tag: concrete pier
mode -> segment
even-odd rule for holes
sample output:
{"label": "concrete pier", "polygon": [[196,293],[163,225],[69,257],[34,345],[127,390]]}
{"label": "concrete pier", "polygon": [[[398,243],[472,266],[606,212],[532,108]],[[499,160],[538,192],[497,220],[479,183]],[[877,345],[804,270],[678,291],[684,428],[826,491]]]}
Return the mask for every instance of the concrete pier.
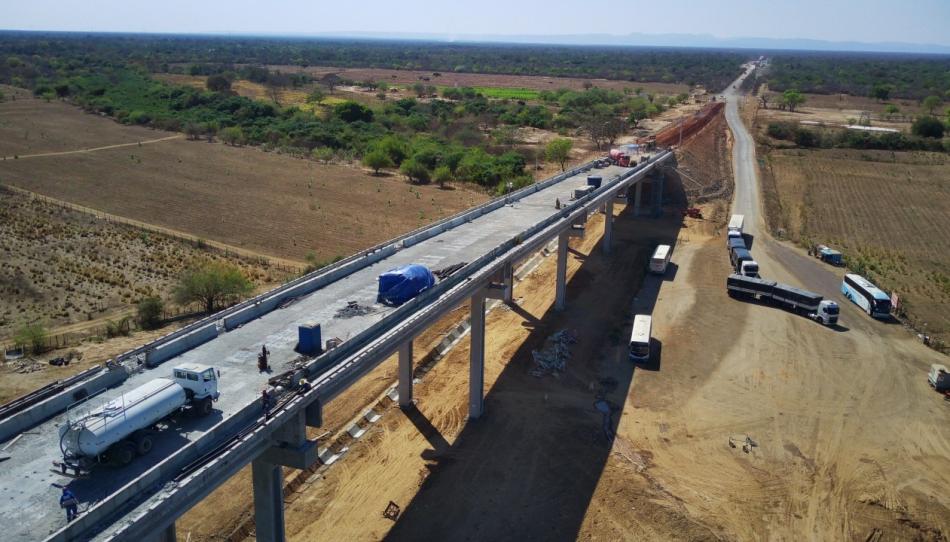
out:
{"label": "concrete pier", "polygon": [[398,353],[398,401],[399,407],[405,409],[411,407],[413,403],[413,347],[412,340],[409,340],[399,346]]}
{"label": "concrete pier", "polygon": [[510,305],[513,301],[514,271],[514,263],[509,261],[505,265],[503,269],[502,276],[504,285],[503,302]]}
{"label": "concrete pier", "polygon": [[470,386],[469,409],[469,419],[477,419],[482,415],[484,407],[484,396],[485,330],[485,293],[483,289],[471,297],[470,318],[471,329],[470,334]]}
{"label": "concrete pier", "polygon": [[559,235],[558,242],[556,281],[556,294],[555,309],[561,311],[566,307],[566,275],[567,255],[569,239],[569,232],[563,232]]}
{"label": "concrete pier", "polygon": [[604,206],[606,207],[605,214],[605,222],[603,240],[603,249],[605,254],[607,255],[611,254],[612,233],[612,227],[614,219],[614,201],[611,197]]}
{"label": "concrete pier", "polygon": [[283,496],[282,467],[261,459],[255,459],[252,463],[252,480],[254,496],[255,526],[257,542],[281,542],[285,541],[284,518],[284,501]]}
{"label": "concrete pier", "polygon": [[642,195],[642,189],[643,181],[642,181],[635,184],[634,210],[633,214],[635,218],[636,217],[640,216],[640,211]]}

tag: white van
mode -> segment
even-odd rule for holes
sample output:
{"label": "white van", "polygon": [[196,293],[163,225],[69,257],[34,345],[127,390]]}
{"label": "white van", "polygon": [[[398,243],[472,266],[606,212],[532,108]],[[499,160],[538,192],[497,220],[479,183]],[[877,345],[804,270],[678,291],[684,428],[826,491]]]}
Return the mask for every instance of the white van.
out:
{"label": "white van", "polygon": [[629,359],[635,361],[646,361],[650,359],[651,353],[651,337],[652,317],[648,315],[635,315],[629,348]]}
{"label": "white van", "polygon": [[650,261],[650,272],[656,274],[664,275],[671,258],[671,245],[659,245],[656,249]]}

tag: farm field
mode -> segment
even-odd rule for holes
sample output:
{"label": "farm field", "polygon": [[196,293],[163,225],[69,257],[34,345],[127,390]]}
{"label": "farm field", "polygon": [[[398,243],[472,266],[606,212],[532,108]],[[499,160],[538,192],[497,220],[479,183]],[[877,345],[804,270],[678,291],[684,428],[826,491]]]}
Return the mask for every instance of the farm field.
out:
{"label": "farm field", "polygon": [[[397,176],[373,176],[357,168],[322,164],[249,148],[174,139],[153,144],[101,150],[93,152],[0,161],[0,182],[124,217],[172,229],[266,254],[302,262],[311,251],[319,262],[352,253],[484,201],[487,195],[460,187],[443,191],[435,186],[412,186]],[[33,146],[33,152],[97,147],[102,142],[121,142],[126,128],[108,119],[89,115],[63,104],[33,101],[32,121],[49,127],[47,138],[56,144]],[[168,136],[168,132],[137,129],[130,140]],[[6,110],[24,106],[19,100],[0,103],[0,118],[6,119]],[[11,143],[0,139],[0,155],[14,151]],[[84,133],[101,134],[97,139],[85,138]]]}
{"label": "farm field", "polygon": [[950,159],[945,154],[916,152],[833,150],[776,150],[768,155],[765,179],[766,199],[771,199],[769,220],[773,230],[784,229],[788,237],[804,244],[823,243],[838,247],[886,291],[897,291],[913,319],[924,322],[932,335],[950,340],[950,165]]}
{"label": "farm field", "polygon": [[422,81],[428,84],[447,87],[470,87],[542,90],[556,90],[563,87],[572,90],[583,90],[586,82],[601,88],[617,90],[641,88],[647,93],[676,94],[689,91],[689,87],[682,84],[575,78],[539,76],[441,72],[437,77],[432,71],[355,68],[342,68],[313,66],[307,67],[280,65],[269,65],[268,69],[279,70],[284,73],[305,72],[317,78],[330,73],[334,73],[345,79],[357,81],[384,81],[390,84],[410,85]]}
{"label": "farm field", "polygon": [[118,319],[131,313],[135,303],[144,297],[155,296],[169,299],[180,275],[186,270],[209,261],[227,262],[238,267],[259,286],[274,286],[290,278],[290,273],[278,270],[265,261],[254,261],[200,248],[190,243],[121,224],[101,220],[91,215],[60,207],[0,188],[0,258],[5,262],[0,271],[0,341],[10,338],[19,326],[40,321],[47,329],[111,318]]}

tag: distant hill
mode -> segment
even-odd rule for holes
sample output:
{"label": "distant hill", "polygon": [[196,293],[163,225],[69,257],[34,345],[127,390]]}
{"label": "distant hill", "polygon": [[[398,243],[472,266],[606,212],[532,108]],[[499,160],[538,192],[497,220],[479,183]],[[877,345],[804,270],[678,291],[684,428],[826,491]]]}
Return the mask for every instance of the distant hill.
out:
{"label": "distant hill", "polygon": [[408,33],[338,32],[317,34],[322,37],[373,39],[401,39],[449,42],[476,42],[579,45],[606,45],[742,49],[767,50],[794,50],[817,51],[915,53],[932,54],[950,54],[950,46],[944,45],[900,42],[867,42],[818,40],[814,39],[745,37],[722,38],[706,34],[654,34],[634,33],[619,35],[603,34],[533,35],[467,34],[463,35]]}

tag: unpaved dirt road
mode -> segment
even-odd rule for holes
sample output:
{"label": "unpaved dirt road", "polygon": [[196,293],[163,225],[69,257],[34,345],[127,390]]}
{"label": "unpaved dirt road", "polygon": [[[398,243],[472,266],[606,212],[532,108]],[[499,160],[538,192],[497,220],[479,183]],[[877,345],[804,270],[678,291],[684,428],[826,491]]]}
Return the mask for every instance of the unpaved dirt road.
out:
{"label": "unpaved dirt road", "polygon": [[8,156],[0,157],[0,160],[34,158],[69,155],[89,153],[99,151],[128,147],[139,146],[158,143],[166,141],[185,138],[182,134],[179,134],[170,136],[128,143],[117,144],[97,147],[66,151],[49,152],[12,156]]}

